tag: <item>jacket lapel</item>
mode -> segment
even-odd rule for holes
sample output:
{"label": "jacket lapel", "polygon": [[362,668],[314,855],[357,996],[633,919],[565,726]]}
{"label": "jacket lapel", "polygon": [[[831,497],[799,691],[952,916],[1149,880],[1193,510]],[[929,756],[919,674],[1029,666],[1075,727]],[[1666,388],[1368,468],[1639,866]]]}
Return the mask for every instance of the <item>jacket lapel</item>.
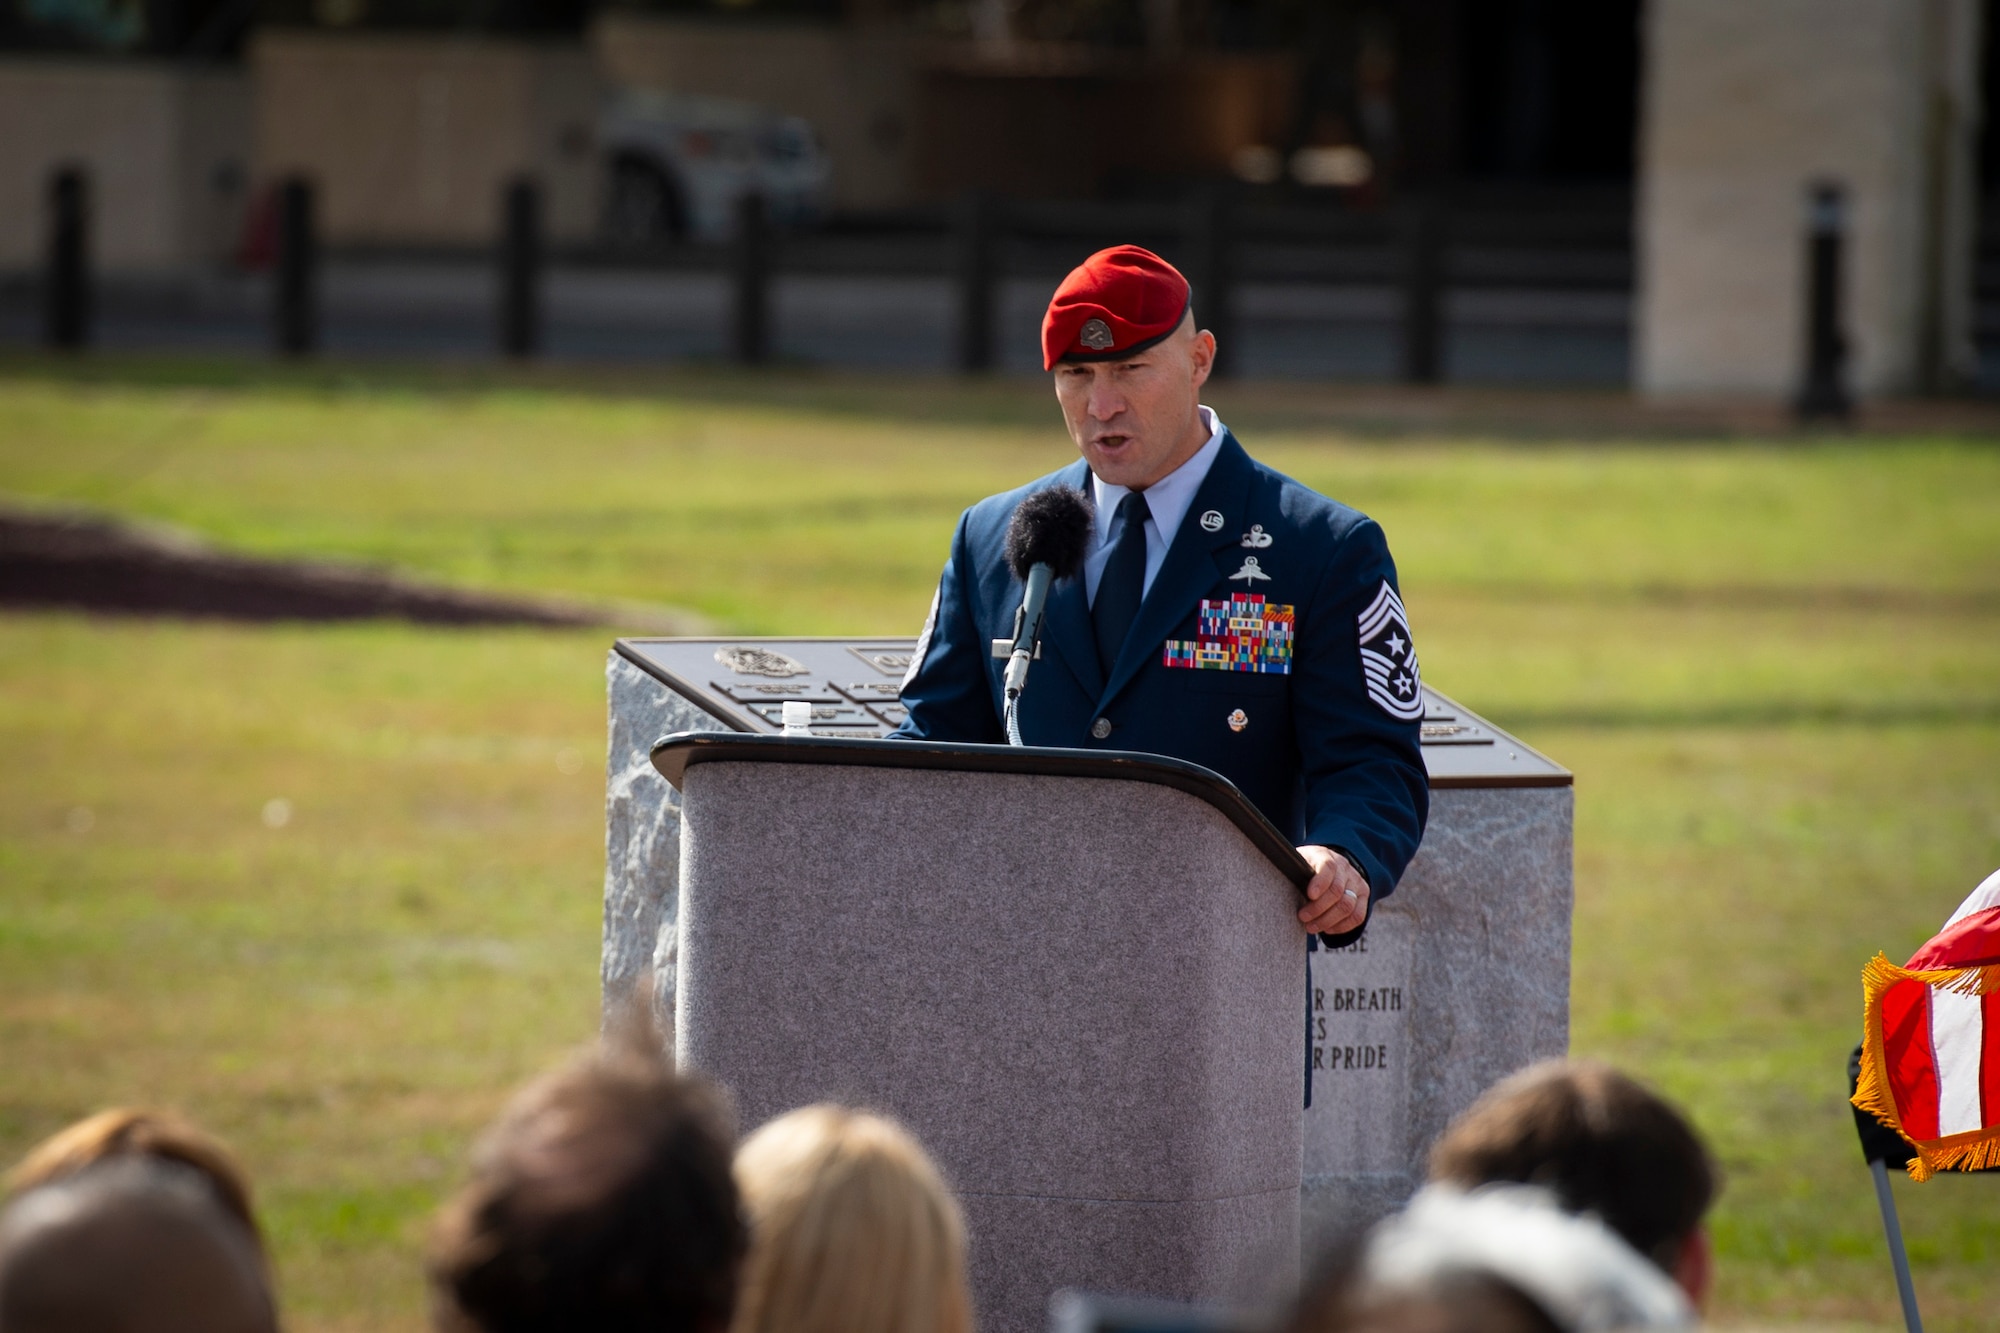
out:
{"label": "jacket lapel", "polygon": [[[1097,703],[1100,713],[1159,651],[1162,641],[1201,596],[1211,588],[1217,576],[1214,552],[1224,547],[1239,545],[1248,526],[1248,504],[1254,473],[1249,458],[1231,434],[1225,433],[1223,444],[1171,542],[1161,568],[1144,599]],[[1200,515],[1210,510],[1222,513],[1223,527],[1211,534],[1200,527]]]}
{"label": "jacket lapel", "polygon": [[[1042,637],[1043,651],[1058,657],[1080,685],[1086,698],[1096,699],[1103,690],[1103,670],[1097,656],[1087,597],[1086,580],[1080,570],[1075,576],[1057,581],[1051,586]],[[1090,476],[1086,462],[1080,459],[1072,467],[1064,470],[1058,482],[1090,495]]]}

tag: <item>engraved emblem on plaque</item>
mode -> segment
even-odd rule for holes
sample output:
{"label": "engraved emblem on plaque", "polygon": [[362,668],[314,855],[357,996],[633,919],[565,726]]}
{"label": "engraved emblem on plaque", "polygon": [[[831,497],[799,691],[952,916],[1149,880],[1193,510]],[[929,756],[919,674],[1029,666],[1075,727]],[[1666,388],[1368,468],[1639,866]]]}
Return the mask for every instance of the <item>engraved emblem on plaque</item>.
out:
{"label": "engraved emblem on plaque", "polygon": [[733,645],[717,649],[715,655],[717,663],[738,674],[774,677],[789,677],[809,674],[808,668],[791,657],[770,649],[744,645]]}
{"label": "engraved emblem on plaque", "polygon": [[916,658],[912,651],[868,648],[849,645],[848,650],[885,675],[895,677],[900,683]]}

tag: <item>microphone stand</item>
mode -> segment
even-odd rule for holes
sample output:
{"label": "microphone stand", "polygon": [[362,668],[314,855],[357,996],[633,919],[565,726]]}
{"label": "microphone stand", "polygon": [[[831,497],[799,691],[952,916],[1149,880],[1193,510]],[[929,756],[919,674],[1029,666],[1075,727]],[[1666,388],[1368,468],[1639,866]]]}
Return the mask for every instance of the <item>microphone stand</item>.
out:
{"label": "microphone stand", "polygon": [[[1019,728],[1018,714],[1019,698],[1025,686],[1030,664],[1039,654],[1039,640],[1049,588],[1053,578],[1053,569],[1048,563],[1037,563],[1030,567],[1022,604],[1017,610],[1014,636],[1003,681],[1005,706],[1004,715],[1008,744],[1019,747],[1025,744]],[[1003,647],[1006,641],[1000,641],[995,647]]]}

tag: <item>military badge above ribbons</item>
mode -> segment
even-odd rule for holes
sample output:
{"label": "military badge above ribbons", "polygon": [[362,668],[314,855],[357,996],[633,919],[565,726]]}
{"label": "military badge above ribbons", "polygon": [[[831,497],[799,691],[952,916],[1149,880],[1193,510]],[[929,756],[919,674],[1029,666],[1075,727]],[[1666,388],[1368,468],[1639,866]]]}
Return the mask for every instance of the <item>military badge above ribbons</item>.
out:
{"label": "military badge above ribbons", "polygon": [[1368,695],[1388,715],[1405,721],[1421,718],[1423,710],[1419,669],[1405,610],[1395,590],[1384,580],[1376,597],[1358,617],[1359,652]]}
{"label": "military badge above ribbons", "polygon": [[1238,671],[1271,674],[1290,674],[1296,615],[1292,606],[1267,604],[1262,595],[1245,593],[1222,600],[1204,599],[1199,603],[1196,640],[1166,640],[1162,662],[1166,667]]}

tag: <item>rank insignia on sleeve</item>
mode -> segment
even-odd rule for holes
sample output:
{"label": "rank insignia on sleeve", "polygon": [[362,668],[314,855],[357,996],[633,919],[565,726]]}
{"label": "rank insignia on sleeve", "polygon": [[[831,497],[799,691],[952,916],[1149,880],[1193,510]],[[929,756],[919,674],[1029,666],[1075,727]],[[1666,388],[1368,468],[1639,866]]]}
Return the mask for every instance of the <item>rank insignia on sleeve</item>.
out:
{"label": "rank insignia on sleeve", "polygon": [[1271,674],[1290,674],[1296,615],[1292,606],[1267,604],[1262,594],[1238,593],[1225,600],[1202,599],[1198,612],[1198,637],[1194,640],[1166,640],[1162,664],[1171,668],[1226,670]]}
{"label": "rank insignia on sleeve", "polygon": [[1391,716],[1406,721],[1422,717],[1423,709],[1418,662],[1411,639],[1406,612],[1395,590],[1384,580],[1376,597],[1358,617],[1359,656],[1369,699]]}

